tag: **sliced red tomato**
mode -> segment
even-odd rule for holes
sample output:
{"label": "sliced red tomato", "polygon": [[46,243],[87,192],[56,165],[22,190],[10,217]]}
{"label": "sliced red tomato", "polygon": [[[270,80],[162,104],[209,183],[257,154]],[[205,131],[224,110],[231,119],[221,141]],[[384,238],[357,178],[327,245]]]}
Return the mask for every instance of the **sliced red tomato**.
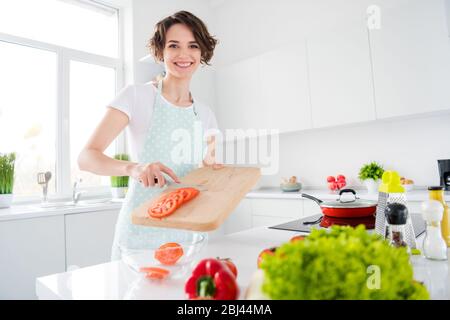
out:
{"label": "sliced red tomato", "polygon": [[154,256],[161,264],[166,265],[173,265],[183,256],[184,252],[184,251],[181,245],[177,243],[171,242],[165,244],[161,246],[155,251],[155,255]]}
{"label": "sliced red tomato", "polygon": [[154,205],[150,208],[149,208],[148,212],[151,217],[158,218],[162,218],[168,216],[174,212],[178,207],[179,203],[175,200],[170,198],[162,202],[159,202]]}
{"label": "sliced red tomato", "polygon": [[166,269],[157,267],[144,267],[140,268],[140,271],[146,273],[146,278],[155,279],[163,279],[167,277],[170,273],[170,271]]}
{"label": "sliced red tomato", "polygon": [[194,188],[182,188],[178,189],[178,191],[183,197],[185,203],[186,202],[196,197],[200,192],[198,189]]}
{"label": "sliced red tomato", "polygon": [[167,198],[168,199],[172,199],[177,202],[177,206],[179,206],[184,202],[184,198],[182,194],[178,192],[175,191],[175,192],[170,193]]}
{"label": "sliced red tomato", "polygon": [[174,191],[165,194],[155,201],[152,206],[148,209],[148,213],[151,217],[156,218],[161,218],[166,217],[170,215],[179,207],[183,204],[197,196],[201,192],[194,188],[181,188]]}

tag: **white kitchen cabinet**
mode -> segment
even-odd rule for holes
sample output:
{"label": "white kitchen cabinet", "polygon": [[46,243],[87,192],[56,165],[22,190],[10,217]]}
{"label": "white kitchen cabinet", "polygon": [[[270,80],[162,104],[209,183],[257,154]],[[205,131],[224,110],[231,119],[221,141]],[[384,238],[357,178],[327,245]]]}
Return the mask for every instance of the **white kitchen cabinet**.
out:
{"label": "white kitchen cabinet", "polygon": [[376,115],[378,119],[400,116],[433,112],[450,109],[450,41],[446,18],[445,0],[375,0],[370,2],[380,8],[380,29],[370,29],[370,42],[372,54],[376,107]]}
{"label": "white kitchen cabinet", "polygon": [[64,225],[64,216],[45,217],[28,219],[9,220],[0,222],[0,299],[36,299],[35,290],[35,278],[56,273],[60,273],[65,271]]}
{"label": "white kitchen cabinet", "polygon": [[67,268],[83,267],[102,263],[109,262],[111,257],[111,250],[119,209],[111,210],[79,213],[75,214],[67,214],[65,217],[66,254],[67,264]]}
{"label": "white kitchen cabinet", "polygon": [[315,202],[311,200],[310,200],[307,199],[303,200],[303,217],[307,217],[318,214],[322,214],[322,211],[320,206]]}
{"label": "white kitchen cabinet", "polygon": [[258,227],[269,227],[288,222],[297,219],[295,218],[281,217],[265,216],[253,215],[252,218],[252,226],[253,228]]}
{"label": "white kitchen cabinet", "polygon": [[243,199],[239,204],[235,210],[229,215],[227,219],[224,223],[224,234],[228,234],[241,231],[252,228],[252,210],[251,203],[252,199]]}
{"label": "white kitchen cabinet", "polygon": [[[375,119],[375,109],[370,54],[367,31],[364,18],[342,22],[332,28],[315,32],[308,36],[307,43],[309,74],[311,97],[313,127],[318,128],[367,121]],[[365,16],[365,12],[361,11],[359,15]]]}
{"label": "white kitchen cabinet", "polygon": [[301,218],[303,215],[303,211],[302,200],[292,199],[252,199],[252,215],[263,216],[268,216],[280,218],[291,218],[292,220]]}
{"label": "white kitchen cabinet", "polygon": [[252,58],[243,60],[226,66],[221,67],[216,70],[217,106],[217,112],[219,123],[221,129],[263,129],[267,127],[267,115],[265,111],[261,106],[260,83],[260,77],[259,73],[260,63],[260,58],[257,56]]}
{"label": "white kitchen cabinet", "polygon": [[261,101],[260,112],[264,113],[270,121],[267,122],[267,128],[279,130],[281,132],[287,132],[312,128],[311,107],[309,94],[308,77],[308,72],[305,42],[299,39],[297,44],[282,47],[279,49],[268,52],[260,56],[260,69]]}
{"label": "white kitchen cabinet", "polygon": [[264,226],[268,227],[287,222],[301,218],[303,214],[302,200],[290,199],[252,199],[252,227],[259,227]]}

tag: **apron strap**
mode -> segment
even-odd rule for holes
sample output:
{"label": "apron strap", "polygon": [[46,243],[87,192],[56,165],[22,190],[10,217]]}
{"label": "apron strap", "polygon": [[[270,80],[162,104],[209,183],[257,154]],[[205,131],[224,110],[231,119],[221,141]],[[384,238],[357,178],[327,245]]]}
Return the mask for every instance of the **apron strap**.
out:
{"label": "apron strap", "polygon": [[162,80],[163,79],[159,80],[158,85],[158,92],[161,96],[162,92]]}

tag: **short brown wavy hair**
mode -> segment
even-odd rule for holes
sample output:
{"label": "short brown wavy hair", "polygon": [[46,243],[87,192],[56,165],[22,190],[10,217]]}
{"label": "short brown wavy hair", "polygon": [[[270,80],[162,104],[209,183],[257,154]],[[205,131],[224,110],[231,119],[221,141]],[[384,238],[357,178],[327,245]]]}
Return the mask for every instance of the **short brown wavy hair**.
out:
{"label": "short brown wavy hair", "polygon": [[167,17],[158,22],[155,26],[155,31],[153,36],[149,41],[147,45],[150,51],[157,61],[163,61],[163,50],[165,46],[167,29],[168,30],[172,25],[180,23],[186,25],[192,32],[196,41],[199,45],[201,52],[201,63],[208,65],[213,55],[214,49],[218,42],[218,40],[211,36],[205,24],[197,17],[191,13],[186,11],[179,11],[170,16]]}

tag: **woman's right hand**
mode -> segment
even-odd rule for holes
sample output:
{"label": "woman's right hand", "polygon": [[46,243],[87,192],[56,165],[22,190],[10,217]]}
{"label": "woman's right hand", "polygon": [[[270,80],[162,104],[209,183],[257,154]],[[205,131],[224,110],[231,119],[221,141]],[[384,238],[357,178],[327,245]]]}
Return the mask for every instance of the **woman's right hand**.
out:
{"label": "woman's right hand", "polygon": [[130,172],[130,176],[138,181],[144,185],[144,187],[152,187],[156,185],[160,187],[164,186],[166,182],[163,173],[165,173],[170,177],[177,183],[181,183],[179,179],[176,175],[171,169],[159,162],[153,162],[155,163],[139,164],[134,164],[131,168]]}

